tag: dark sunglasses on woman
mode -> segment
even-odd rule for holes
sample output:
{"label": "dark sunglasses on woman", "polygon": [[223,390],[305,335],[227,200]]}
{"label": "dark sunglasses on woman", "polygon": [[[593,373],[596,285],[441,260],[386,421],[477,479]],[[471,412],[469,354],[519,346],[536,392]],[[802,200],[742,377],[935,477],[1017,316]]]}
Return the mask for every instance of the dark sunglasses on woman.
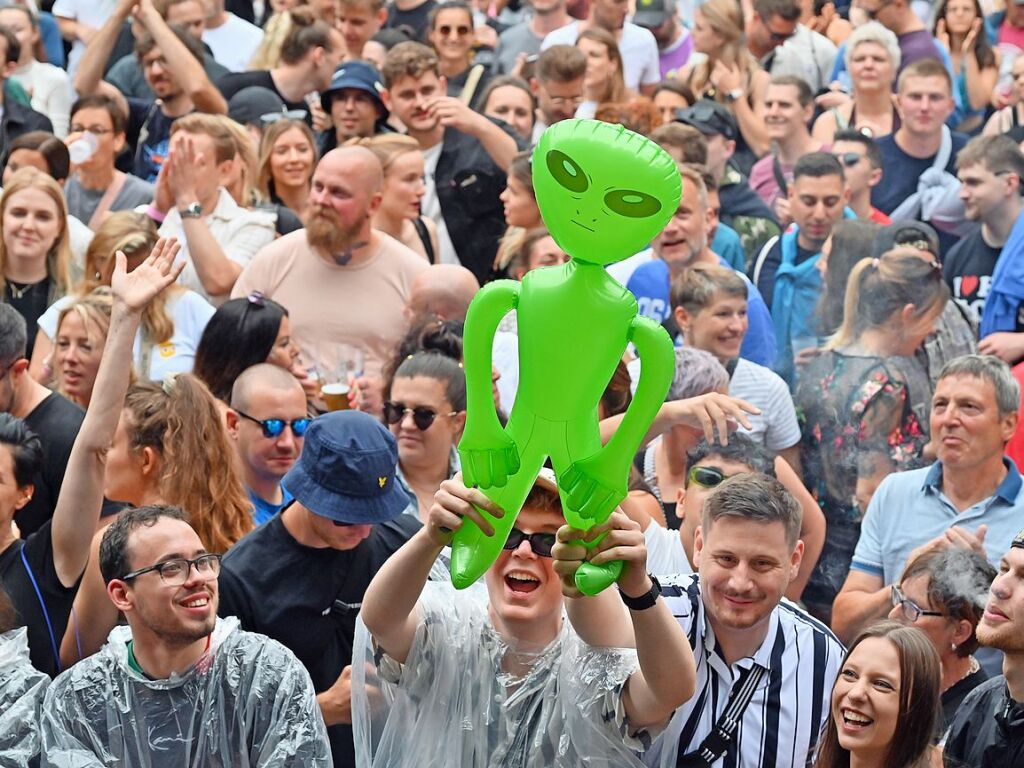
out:
{"label": "dark sunglasses on woman", "polygon": [[384,403],[383,408],[384,418],[389,425],[399,424],[406,414],[412,414],[413,422],[417,429],[425,431],[429,429],[439,415],[449,417],[457,415],[458,411],[452,411],[445,414],[440,414],[435,410],[425,406],[407,407],[404,403],[389,401]]}

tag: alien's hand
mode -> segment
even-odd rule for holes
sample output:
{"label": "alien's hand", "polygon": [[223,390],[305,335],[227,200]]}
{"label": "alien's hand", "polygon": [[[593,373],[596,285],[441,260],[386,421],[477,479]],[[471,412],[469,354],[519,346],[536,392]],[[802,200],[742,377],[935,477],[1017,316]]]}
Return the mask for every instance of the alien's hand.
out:
{"label": "alien's hand", "polygon": [[468,487],[488,488],[493,487],[502,487],[507,483],[508,477],[519,469],[520,461],[517,447],[510,437],[499,427],[494,429],[482,426],[480,422],[468,420],[458,447],[461,460],[463,480]]}
{"label": "alien's hand", "polygon": [[625,498],[627,490],[625,482],[612,480],[610,478],[625,478],[628,474],[628,467],[618,466],[618,462],[613,462],[602,450],[593,455],[577,461],[564,471],[559,479],[559,485],[566,497],[570,509],[577,511],[581,518],[592,523],[603,523],[619,503]]}

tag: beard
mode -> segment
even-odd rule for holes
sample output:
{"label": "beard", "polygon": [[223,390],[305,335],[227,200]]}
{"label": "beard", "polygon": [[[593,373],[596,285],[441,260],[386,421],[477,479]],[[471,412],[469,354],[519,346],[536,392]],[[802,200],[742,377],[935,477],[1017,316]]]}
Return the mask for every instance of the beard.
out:
{"label": "beard", "polygon": [[346,263],[351,257],[351,250],[367,243],[359,241],[358,237],[368,218],[365,214],[352,224],[345,225],[340,216],[332,209],[322,206],[312,206],[306,218],[305,227],[308,241],[311,246],[328,254],[341,264]]}

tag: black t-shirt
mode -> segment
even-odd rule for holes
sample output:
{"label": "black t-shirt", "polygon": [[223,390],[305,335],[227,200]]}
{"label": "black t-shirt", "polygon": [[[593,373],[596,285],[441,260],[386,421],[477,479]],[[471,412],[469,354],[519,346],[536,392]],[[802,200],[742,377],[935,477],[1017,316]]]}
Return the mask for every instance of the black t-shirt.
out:
{"label": "black t-shirt", "polygon": [[135,150],[132,174],[150,182],[155,182],[160,169],[169,152],[170,132],[171,126],[177,118],[165,114],[159,104],[152,100],[127,98],[129,112],[126,133],[127,141]]}
{"label": "black t-shirt", "polygon": [[226,100],[230,100],[236,93],[244,88],[255,86],[265,88],[273,92],[279,96],[288,110],[304,110],[306,114],[306,121],[311,127],[312,119],[309,107],[305,101],[292,101],[286,98],[278,89],[268,69],[242,72],[231,72],[219,78],[216,82],[216,86]]}
{"label": "black t-shirt", "polygon": [[41,470],[33,480],[35,488],[32,499],[15,514],[15,521],[24,537],[38,530],[52,517],[63,480],[70,453],[84,418],[84,411],[78,406],[57,393],[52,393],[43,400],[24,420],[27,427],[40,438],[43,450],[43,461]]}
{"label": "black t-shirt", "polygon": [[[280,642],[291,650],[310,673],[316,692],[327,690],[334,684],[345,666],[351,663],[355,623],[366,588],[382,564],[420,528],[421,522],[409,515],[374,526],[369,537],[352,550],[315,549],[300,544],[288,533],[279,514],[243,538],[225,555],[219,580],[220,616],[237,616],[243,629],[264,634]],[[351,729],[348,725],[329,728],[335,766],[355,766]]]}
{"label": "black t-shirt", "polygon": [[973,310],[980,320],[983,313],[986,299],[990,291],[993,273],[1002,248],[991,246],[985,241],[980,228],[974,232],[966,236],[951,248],[943,263],[943,275],[955,299],[964,307]]}
{"label": "black t-shirt", "polygon": [[50,305],[50,295],[53,284],[49,277],[40,282],[31,284],[18,284],[6,279],[2,301],[11,305],[25,320],[27,331],[26,358],[31,359],[34,347],[38,320]]}
{"label": "black t-shirt", "polygon": [[409,10],[399,10],[394,2],[388,6],[388,14],[384,27],[393,28],[404,26],[412,28],[416,41],[425,42],[429,23],[428,18],[430,13],[438,4],[435,0],[424,0],[426,1]]}
{"label": "black t-shirt", "polygon": [[[39,530],[26,538],[17,540],[0,553],[0,583],[9,595],[22,624],[27,626],[31,662],[35,668],[51,676],[59,672],[54,654],[54,645],[58,652],[69,618],[77,586],[63,587],[55,571],[50,523],[48,520]],[[21,555],[22,551],[45,603],[53,633],[53,641],[34,585]]]}

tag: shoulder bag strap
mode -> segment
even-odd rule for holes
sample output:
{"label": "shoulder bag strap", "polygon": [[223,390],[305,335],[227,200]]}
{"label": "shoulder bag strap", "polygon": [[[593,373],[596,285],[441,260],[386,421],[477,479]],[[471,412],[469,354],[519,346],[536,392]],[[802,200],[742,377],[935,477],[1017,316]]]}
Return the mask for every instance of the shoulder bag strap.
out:
{"label": "shoulder bag strap", "polygon": [[788,185],[783,172],[777,155],[772,155],[772,167],[774,178],[783,196],[788,196]]}
{"label": "shoulder bag strap", "polygon": [[762,680],[767,675],[768,669],[755,663],[750,669],[744,671],[733,686],[727,705],[711,732],[696,750],[687,754],[680,754],[677,761],[677,768],[709,768],[725,754],[734,738],[746,708],[750,703]]}

